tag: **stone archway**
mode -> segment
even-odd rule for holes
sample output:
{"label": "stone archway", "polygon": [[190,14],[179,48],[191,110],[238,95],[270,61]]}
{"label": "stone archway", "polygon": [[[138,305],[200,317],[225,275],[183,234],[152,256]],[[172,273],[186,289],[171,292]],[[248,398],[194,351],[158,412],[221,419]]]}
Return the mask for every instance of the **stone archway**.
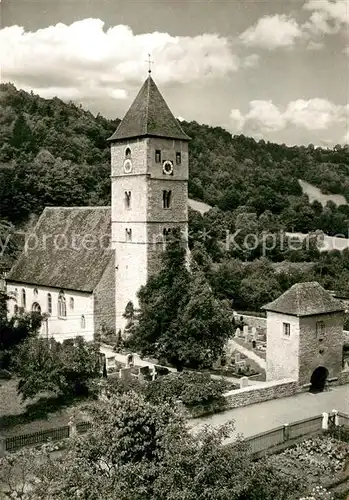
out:
{"label": "stone archway", "polygon": [[310,383],[311,383],[310,392],[315,393],[323,392],[329,372],[328,371],[325,367],[321,366],[315,369],[311,376]]}

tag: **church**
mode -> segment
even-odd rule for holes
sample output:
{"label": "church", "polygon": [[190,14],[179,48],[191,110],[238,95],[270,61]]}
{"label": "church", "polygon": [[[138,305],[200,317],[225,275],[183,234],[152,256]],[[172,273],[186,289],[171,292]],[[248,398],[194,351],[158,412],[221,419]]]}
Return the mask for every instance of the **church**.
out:
{"label": "church", "polygon": [[6,278],[10,315],[23,311],[36,311],[45,315],[41,334],[61,341],[79,335],[90,341],[100,331],[123,331],[126,322],[124,315],[126,306],[130,301],[137,309],[137,291],[146,283],[148,276],[157,271],[159,264],[159,258],[169,233],[175,228],[179,228],[186,241],[188,230],[188,177],[189,173],[188,144],[190,139],[184,132],[159,91],[149,71],[149,75],[114,134],[108,139],[111,147],[111,207],[46,207],[31,234],[27,236],[24,250]]}

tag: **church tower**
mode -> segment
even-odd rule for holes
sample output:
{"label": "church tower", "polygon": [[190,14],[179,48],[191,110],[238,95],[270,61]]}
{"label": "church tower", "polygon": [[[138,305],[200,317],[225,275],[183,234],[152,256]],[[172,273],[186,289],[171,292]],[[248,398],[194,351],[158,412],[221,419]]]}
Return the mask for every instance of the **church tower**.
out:
{"label": "church tower", "polygon": [[159,267],[159,256],[163,250],[167,235],[175,228],[180,228],[187,241],[188,223],[188,143],[189,139],[170,110],[148,71],[149,75],[116,131],[110,138],[111,146],[112,218],[112,244],[115,251],[115,289],[116,331],[124,329],[125,323],[123,316],[127,304],[130,300],[136,309],[138,306],[137,293],[141,286],[145,284],[149,275],[156,272]]}

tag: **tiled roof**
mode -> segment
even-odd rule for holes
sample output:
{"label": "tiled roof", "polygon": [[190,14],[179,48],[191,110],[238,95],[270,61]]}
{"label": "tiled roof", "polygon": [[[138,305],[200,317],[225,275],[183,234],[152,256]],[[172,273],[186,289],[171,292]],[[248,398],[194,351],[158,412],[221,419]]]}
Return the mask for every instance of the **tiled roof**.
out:
{"label": "tiled roof", "polygon": [[187,140],[191,139],[183,131],[179,122],[173,115],[150,75],[149,75],[122,121],[115,132],[108,140],[113,141],[145,136],[155,136],[174,139]]}
{"label": "tiled roof", "polygon": [[92,292],[99,282],[108,263],[113,255],[113,251],[109,248],[111,235],[111,207],[82,207],[66,208],[56,207],[45,209],[31,235],[27,240],[27,244],[25,249],[7,277],[7,281],[13,281],[80,291]]}
{"label": "tiled roof", "polygon": [[282,313],[297,316],[307,316],[341,311],[345,311],[343,305],[340,301],[336,299],[317,282],[303,282],[294,285],[274,301],[262,307],[262,309],[269,311]]}

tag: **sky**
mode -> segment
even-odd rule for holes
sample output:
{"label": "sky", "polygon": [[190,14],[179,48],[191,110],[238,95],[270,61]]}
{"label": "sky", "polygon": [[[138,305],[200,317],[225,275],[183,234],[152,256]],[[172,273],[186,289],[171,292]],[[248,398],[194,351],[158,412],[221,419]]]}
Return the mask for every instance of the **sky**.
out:
{"label": "sky", "polygon": [[244,134],[252,137],[290,145],[300,144],[329,147],[349,142],[349,0],[22,0],[0,0],[1,27],[0,34],[0,56],[1,82],[13,82],[18,87],[48,98],[56,96],[66,101],[80,103],[95,114],[99,113],[110,118],[122,118],[147,76],[148,66],[147,59],[150,52],[152,75],[172,111],[178,118],[224,128],[233,134]]}

